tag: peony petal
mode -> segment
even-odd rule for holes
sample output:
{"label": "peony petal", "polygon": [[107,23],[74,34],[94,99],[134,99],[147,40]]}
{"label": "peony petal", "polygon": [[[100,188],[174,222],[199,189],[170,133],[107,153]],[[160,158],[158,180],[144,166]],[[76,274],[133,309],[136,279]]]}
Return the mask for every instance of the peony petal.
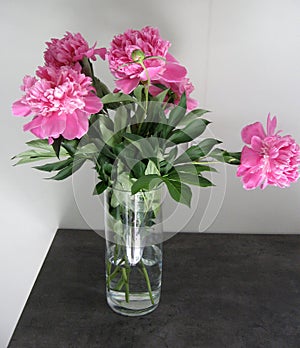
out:
{"label": "peony petal", "polygon": [[241,157],[241,164],[249,168],[259,165],[261,158],[261,156],[257,152],[250,148],[246,146],[244,146],[242,150]]}
{"label": "peony petal", "polygon": [[124,78],[126,79],[121,79],[116,81],[116,86],[125,93],[128,94],[132,92],[137,86],[139,83],[139,78],[130,79],[128,78]]}
{"label": "peony petal", "polygon": [[246,174],[249,169],[250,168],[243,166],[245,165],[239,165],[237,171],[236,175],[239,177],[240,177]]}
{"label": "peony petal", "polygon": [[[43,116],[35,116],[32,121],[24,125],[23,128],[24,131],[29,131],[33,132],[34,129],[40,129],[40,130],[37,131],[38,133],[37,137],[38,136],[40,138],[44,138],[44,135],[41,129],[39,128],[41,127],[41,123],[43,119]],[[36,136],[36,133],[32,133],[35,134]]]}
{"label": "peony petal", "polygon": [[40,127],[33,128],[30,130],[32,134],[33,134],[37,137],[41,139],[44,139],[48,137],[44,136],[44,132],[42,128],[39,126]]}
{"label": "peony petal", "polygon": [[256,188],[259,186],[260,186],[264,179],[264,174],[263,176],[262,171],[258,171],[254,173],[248,173],[242,177],[243,185],[244,189],[249,190],[251,190]]}
{"label": "peony petal", "polygon": [[263,143],[262,139],[261,138],[257,136],[253,136],[251,139],[251,147],[254,151],[258,152],[262,151]]}
{"label": "peony petal", "polygon": [[60,135],[62,134],[65,129],[66,125],[66,115],[64,114],[58,115],[57,113],[53,113],[51,116],[47,117],[43,117],[41,124],[41,127],[44,133],[44,137],[52,137],[56,138]]}
{"label": "peony petal", "polygon": [[168,82],[179,82],[183,79],[184,79],[187,73],[187,69],[182,66],[176,63],[171,62],[167,62],[167,63],[165,66],[165,70],[161,76],[161,80],[162,79]]}
{"label": "peony petal", "polygon": [[253,136],[257,136],[262,139],[264,139],[266,136],[265,132],[261,123],[260,122],[256,122],[256,123],[251,124],[243,128],[241,132],[242,140],[247,144],[251,144],[251,139]]}
{"label": "peony petal", "polygon": [[105,48],[101,48],[97,49],[94,49],[94,53],[98,55],[99,55],[104,61],[107,53],[107,49]]}
{"label": "peony petal", "polygon": [[180,63],[175,59],[175,57],[169,53],[167,53],[166,56],[166,60],[169,62],[178,63],[176,64]]}
{"label": "peony petal", "polygon": [[197,108],[199,106],[199,102],[195,99],[188,97],[187,100],[187,110],[188,112],[193,110]]}
{"label": "peony petal", "polygon": [[27,116],[31,114],[32,112],[31,108],[20,99],[20,100],[17,101],[13,103],[12,107],[12,111],[15,116]]}
{"label": "peony petal", "polygon": [[143,81],[149,80],[148,79],[148,75],[149,77],[149,79],[152,80],[157,77],[160,72],[162,72],[163,68],[162,66],[158,66],[156,67],[148,67],[147,69],[147,73],[144,69],[139,75],[140,79]]}
{"label": "peony petal", "polygon": [[261,183],[260,187],[262,190],[266,188],[268,185],[268,180],[266,179]]}
{"label": "peony petal", "polygon": [[88,115],[85,113],[81,111],[77,110],[77,111],[70,115],[67,115],[66,120],[66,126],[64,132],[62,133],[63,137],[69,140],[72,140],[76,138],[80,138],[85,134],[87,133],[89,125],[88,119]]}
{"label": "peony petal", "polygon": [[149,91],[152,96],[156,96],[163,91],[162,88],[152,85],[149,87]]}
{"label": "peony petal", "polygon": [[103,107],[103,105],[100,99],[100,98],[93,94],[89,94],[91,95],[86,96],[84,100],[85,100],[85,105],[86,103],[84,110],[85,111],[90,114],[93,114],[99,112]]}
{"label": "peony petal", "polygon": [[267,120],[267,136],[272,136],[274,135],[277,124],[277,119],[275,115],[273,118],[274,119],[271,119],[270,114],[269,112]]}

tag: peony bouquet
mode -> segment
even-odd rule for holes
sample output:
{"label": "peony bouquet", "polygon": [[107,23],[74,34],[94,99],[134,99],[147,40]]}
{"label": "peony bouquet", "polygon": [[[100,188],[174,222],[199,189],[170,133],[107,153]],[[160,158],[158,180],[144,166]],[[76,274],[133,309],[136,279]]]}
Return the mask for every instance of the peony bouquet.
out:
{"label": "peony bouquet", "polygon": [[[211,122],[203,117],[209,111],[199,108],[197,101],[191,97],[194,88],[187,75],[187,70],[170,52],[170,42],[162,38],[156,28],[146,27],[140,30],[130,30],[114,37],[108,49],[91,47],[81,35],[67,32],[62,39],[54,39],[46,43],[47,48],[44,53],[44,65],[37,69],[35,76],[25,76],[21,88],[23,96],[12,105],[13,115],[34,117],[24,126],[24,130],[32,133],[38,138],[27,143],[31,149],[16,156],[17,164],[53,159],[48,163],[33,167],[39,170],[56,173],[51,179],[62,180],[70,176],[87,161],[91,162],[98,178],[93,194],[100,194],[107,190],[115,189],[135,195],[143,193],[147,208],[139,216],[134,207],[129,209],[129,221],[138,221],[140,229],[153,227],[157,213],[154,197],[146,193],[165,185],[173,199],[189,206],[192,194],[190,185],[205,187],[214,186],[206,174],[216,171],[212,164],[219,161],[238,166],[237,175],[242,178],[244,189],[264,188],[268,185],[286,187],[299,178],[300,148],[290,135],[283,136],[276,132],[276,118],[268,116],[266,132],[259,121],[247,126],[242,130],[242,139],[246,144],[241,152],[230,152],[220,148],[221,141],[213,138],[203,138],[202,134]],[[153,306],[154,303],[149,272],[143,262],[141,245],[132,257],[124,241],[125,207],[120,194],[109,193],[110,229],[116,233],[112,255],[107,264],[107,286],[123,293],[129,303],[129,265],[138,265]],[[113,92],[95,75],[92,63],[99,57],[107,63],[115,80]],[[135,244],[143,238],[135,236]]]}
{"label": "peony bouquet", "polygon": [[[194,88],[187,75],[187,70],[169,52],[170,42],[162,39],[157,28],[145,27],[140,30],[129,30],[113,38],[109,49],[90,47],[81,34],[66,33],[62,39],[54,39],[46,43],[47,47],[44,53],[45,64],[37,69],[36,76],[25,76],[21,88],[25,95],[13,104],[13,114],[17,116],[33,116],[32,120],[24,126],[24,131],[30,131],[40,139],[26,143],[34,149],[18,155],[19,163],[24,163],[57,157],[59,162],[34,167],[40,170],[58,172],[52,179],[61,180],[69,176],[87,160],[93,161],[100,180],[96,188],[97,193],[103,192],[106,188],[118,183],[118,177],[113,175],[113,165],[123,160],[117,157],[127,145],[136,143],[136,151],[140,153],[141,160],[128,170],[128,183],[132,183],[132,193],[148,188],[154,178],[156,183],[164,182],[175,200],[185,203],[190,202],[191,192],[187,185],[212,186],[211,182],[203,176],[203,172],[214,170],[210,165],[210,158],[239,166],[237,175],[242,177],[245,189],[252,189],[259,186],[263,188],[269,185],[284,187],[297,180],[299,175],[299,147],[291,136],[282,136],[275,132],[276,118],[268,117],[266,133],[260,121],[242,129],[242,138],[246,145],[241,152],[231,153],[219,148],[212,149],[221,142],[210,138],[199,141],[197,145],[189,146],[185,152],[178,157],[178,146],[200,137],[210,122],[201,117],[208,111],[198,108],[198,102],[190,96]],[[98,57],[107,60],[116,85],[113,93],[95,76],[91,61],[95,61]],[[138,142],[146,137],[150,153],[138,146]]]}

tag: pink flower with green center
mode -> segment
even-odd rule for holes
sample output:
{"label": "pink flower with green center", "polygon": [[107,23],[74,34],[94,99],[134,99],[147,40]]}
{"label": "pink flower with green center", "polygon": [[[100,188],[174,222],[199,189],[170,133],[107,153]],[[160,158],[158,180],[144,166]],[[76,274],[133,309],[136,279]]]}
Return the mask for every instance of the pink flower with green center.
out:
{"label": "pink flower with green center", "polygon": [[47,47],[48,47],[44,53],[45,65],[60,68],[58,67],[65,66],[72,66],[80,61],[85,57],[96,60],[96,55],[99,55],[103,60],[105,57],[106,51],[107,50],[103,48],[95,49],[96,43],[90,48],[87,42],[80,33],[74,34],[67,32],[63,38],[59,39],[53,38],[50,42],[46,42]]}
{"label": "pink flower with green center", "polygon": [[22,89],[25,93],[22,98],[14,103],[12,108],[14,116],[25,116],[34,115],[33,120],[24,126],[24,131],[30,131],[39,138],[44,139],[49,139],[49,143],[53,143],[53,138],[57,138],[61,135],[65,138],[69,140],[82,137],[88,131],[89,123],[89,115],[99,112],[103,106],[101,101],[94,92],[91,79],[78,71],[68,67],[64,67],[57,69],[50,67],[40,67],[37,71],[37,75],[39,79],[29,76],[24,76]]}
{"label": "pink flower with green center", "polygon": [[261,123],[257,122],[247,126],[242,131],[242,140],[250,146],[244,146],[241,155],[241,163],[238,168],[237,176],[242,177],[243,187],[248,190],[254,189],[259,186],[263,189],[268,185],[277,186],[282,188],[287,187],[293,182],[296,182],[299,176],[300,154],[300,147],[290,135],[280,136],[279,132],[275,133],[277,122],[276,117],[271,118],[269,113],[267,121],[267,131],[266,133]]}
{"label": "pink flower with green center", "polygon": [[121,90],[125,93],[129,93],[135,89],[140,82],[145,82],[161,78],[170,83],[180,81],[185,77],[187,72],[185,68],[179,64],[168,52],[170,45],[168,41],[162,39],[159,33],[158,29],[147,26],[139,31],[131,29],[122,34],[115,36],[111,43],[111,46],[107,54],[110,69],[112,73],[116,78],[116,82],[117,88]]}

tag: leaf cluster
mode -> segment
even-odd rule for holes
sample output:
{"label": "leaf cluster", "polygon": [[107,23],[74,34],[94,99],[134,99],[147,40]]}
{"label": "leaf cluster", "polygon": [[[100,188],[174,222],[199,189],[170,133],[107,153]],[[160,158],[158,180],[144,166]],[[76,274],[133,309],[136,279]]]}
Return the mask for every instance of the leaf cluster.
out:
{"label": "leaf cluster", "polygon": [[[47,140],[34,140],[27,143],[30,149],[14,157],[19,164],[52,159],[51,163],[33,167],[42,171],[56,173],[49,179],[62,180],[70,176],[82,166],[85,161],[91,161],[97,173],[99,181],[95,187],[94,194],[101,194],[109,187],[119,187],[129,190],[134,194],[140,191],[147,191],[165,184],[173,200],[190,206],[192,193],[190,185],[205,187],[213,186],[212,182],[205,177],[205,173],[216,171],[211,160],[235,165],[240,163],[240,153],[231,153],[217,147],[221,142],[216,139],[210,138],[200,139],[210,122],[202,116],[209,112],[200,108],[187,113],[186,96],[184,92],[177,106],[172,103],[172,91],[165,89],[155,97],[150,95],[146,85],[140,84],[131,94],[115,93],[110,93],[107,87],[98,79],[94,75],[92,66],[87,58],[82,60],[82,71],[92,78],[96,93],[100,97],[104,107],[100,112],[91,116],[89,122],[89,132],[80,140],[67,140],[60,136],[50,145]],[[178,153],[182,144],[187,144],[193,140],[194,145],[188,147],[183,153]]]}

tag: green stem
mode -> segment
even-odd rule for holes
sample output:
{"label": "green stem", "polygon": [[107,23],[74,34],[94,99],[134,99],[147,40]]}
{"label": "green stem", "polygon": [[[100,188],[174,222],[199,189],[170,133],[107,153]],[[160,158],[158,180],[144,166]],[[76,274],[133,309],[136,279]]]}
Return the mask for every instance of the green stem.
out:
{"label": "green stem", "polygon": [[122,287],[124,286],[125,282],[123,278],[120,278],[120,279],[116,286],[114,290],[119,291],[121,291]]}
{"label": "green stem", "polygon": [[[107,285],[109,286],[112,279],[114,279],[120,271],[121,267],[121,265],[124,261],[124,258],[122,258],[118,263],[116,267],[112,273],[108,275],[107,280]],[[111,264],[110,261],[109,264]]]}
{"label": "green stem", "polygon": [[107,284],[108,288],[110,288],[111,274],[111,262],[108,261],[107,266]]}
{"label": "green stem", "polygon": [[114,255],[114,263],[116,263],[119,251],[118,248],[119,250],[118,245],[119,244],[115,244]]}
{"label": "green stem", "polygon": [[145,86],[145,104],[146,102],[145,111],[145,115],[147,112],[148,104],[149,92],[150,82],[151,84],[150,76],[148,71],[146,67],[143,62],[142,60],[140,63],[146,74],[147,78],[147,84]]}
{"label": "green stem", "polygon": [[154,300],[153,298],[151,286],[149,278],[148,273],[144,264],[142,260],[140,262],[142,269],[146,282],[149,294],[150,299],[152,304],[154,305]]}
{"label": "green stem", "polygon": [[219,161],[202,161],[204,162],[193,161],[192,164],[209,165],[207,164],[218,164],[221,162]]}
{"label": "green stem", "polygon": [[129,281],[128,277],[127,266],[126,268],[122,268],[122,276],[125,283],[125,299],[128,304],[129,302]]}
{"label": "green stem", "polygon": [[143,59],[145,60],[154,59],[158,59],[162,60],[166,62],[166,58],[159,56],[147,56]]}
{"label": "green stem", "polygon": [[[148,109],[149,93],[149,87],[151,82],[150,80],[150,76],[148,71],[146,67],[143,62],[144,61],[139,61],[140,66],[141,65],[145,72],[147,77],[147,84],[145,86],[145,100],[144,117],[145,120],[147,113]],[[142,126],[142,123],[140,123],[138,130],[138,134],[139,134]]]}

